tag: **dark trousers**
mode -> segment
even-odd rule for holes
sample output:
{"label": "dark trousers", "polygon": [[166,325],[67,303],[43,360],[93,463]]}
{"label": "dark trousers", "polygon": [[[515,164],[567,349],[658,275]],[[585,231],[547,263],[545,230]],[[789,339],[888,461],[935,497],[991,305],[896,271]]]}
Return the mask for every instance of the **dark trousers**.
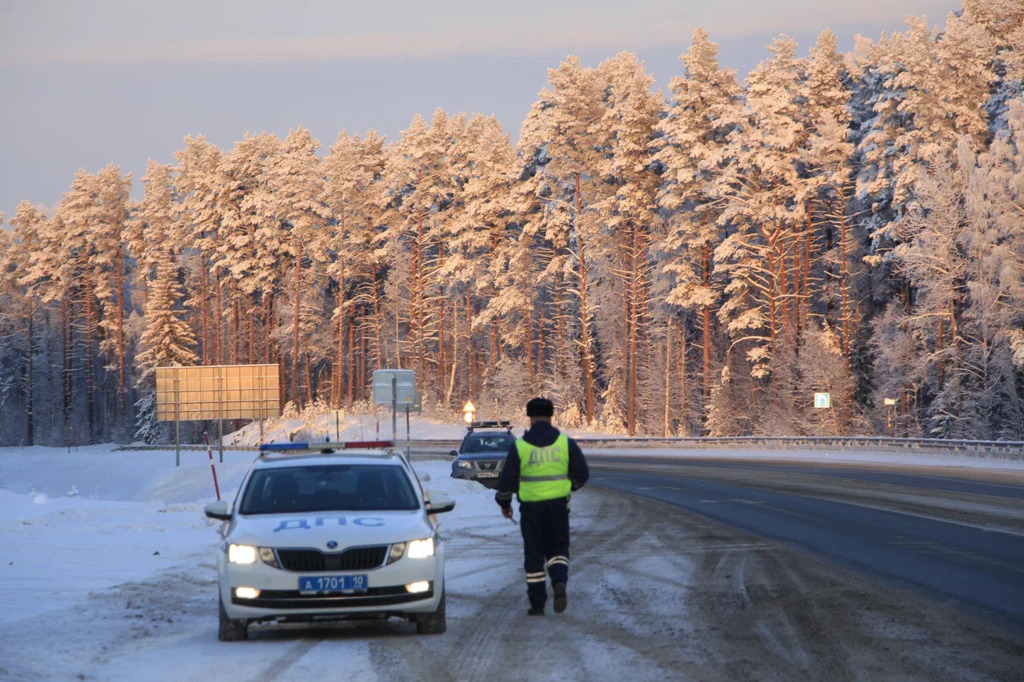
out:
{"label": "dark trousers", "polygon": [[520,502],[520,526],[524,542],[524,566],[526,574],[528,597],[532,608],[542,608],[547,600],[545,569],[553,585],[567,582],[569,563],[569,536],[568,505],[566,497],[536,502]]}

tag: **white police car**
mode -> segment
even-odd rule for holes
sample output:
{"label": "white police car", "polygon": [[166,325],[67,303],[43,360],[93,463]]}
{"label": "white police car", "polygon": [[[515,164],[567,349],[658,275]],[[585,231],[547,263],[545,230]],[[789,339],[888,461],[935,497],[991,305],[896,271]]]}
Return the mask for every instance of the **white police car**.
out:
{"label": "white police car", "polygon": [[455,503],[439,493],[424,490],[405,456],[390,449],[391,442],[305,444],[301,443],[265,444],[245,477],[231,506],[226,499],[206,505],[206,516],[225,521],[218,556],[220,611],[219,640],[246,640],[250,623],[265,621],[289,622],[400,617],[415,621],[418,634],[445,632],[444,547],[432,515],[453,510]]}

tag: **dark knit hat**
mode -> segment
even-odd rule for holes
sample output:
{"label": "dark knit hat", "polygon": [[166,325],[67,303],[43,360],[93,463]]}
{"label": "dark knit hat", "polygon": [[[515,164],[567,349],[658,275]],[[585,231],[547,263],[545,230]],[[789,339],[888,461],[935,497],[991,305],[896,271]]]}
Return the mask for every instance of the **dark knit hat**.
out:
{"label": "dark knit hat", "polygon": [[552,417],[554,410],[553,403],[549,399],[537,397],[530,400],[526,405],[526,413],[528,417]]}

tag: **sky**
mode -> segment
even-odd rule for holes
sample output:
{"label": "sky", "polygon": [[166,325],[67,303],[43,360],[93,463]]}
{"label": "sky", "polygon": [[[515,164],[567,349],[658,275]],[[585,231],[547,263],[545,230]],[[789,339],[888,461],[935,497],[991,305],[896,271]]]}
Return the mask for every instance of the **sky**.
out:
{"label": "sky", "polygon": [[148,159],[170,164],[185,135],[202,135],[224,149],[248,133],[268,131],[283,136],[298,126],[309,128],[326,150],[342,130],[361,134],[372,128],[394,140],[418,112],[428,118],[436,110],[495,115],[513,138],[552,69],[569,54],[577,54],[591,67],[622,50],[638,54],[662,91],[682,70],[677,57],[688,49],[694,29],[702,26],[720,46],[720,62],[744,75],[768,54],[764,46],[781,32],[796,38],[804,55],[825,27],[838,34],[840,50],[851,50],[857,33],[872,39],[901,29],[908,15],[924,15],[939,25],[961,0],[618,0],[529,0],[489,2],[462,0],[363,2],[328,0],[177,0],[171,3],[130,0],[0,0],[0,210],[10,218],[21,199],[49,209],[55,206],[80,167],[92,173],[112,162],[133,176],[135,197]]}
{"label": "sky", "polygon": [[[179,466],[173,451],[120,451],[108,444],[76,448],[0,448],[0,666],[0,680],[85,680],[171,682],[188,679],[251,679],[310,680],[342,665],[351,680],[394,680],[394,671],[371,655],[371,644],[390,641],[401,647],[402,624],[320,638],[286,635],[230,647],[217,642],[215,563],[219,524],[203,517],[203,506],[216,499],[209,456],[204,452],[182,451]],[[500,516],[491,493],[473,482],[449,478],[450,460],[415,461],[413,465],[426,488],[439,490],[456,501],[456,510],[439,518],[446,543],[449,634],[478,621],[481,597],[522,583],[521,544],[518,529]],[[768,452],[715,450],[715,456],[898,463],[1024,472],[1024,461],[914,452]],[[688,615],[679,605],[688,582],[679,559],[670,566],[679,585],[667,595],[663,576],[651,577],[639,567],[629,570],[630,604],[685,631]],[[606,630],[596,629],[590,664],[605,673],[590,678],[662,679],[657,660],[638,660],[598,643]],[[223,461],[212,455],[222,498],[232,500],[255,453],[227,450]],[[608,520],[595,518],[594,486],[573,495],[573,534],[579,534]],[[464,427],[412,418],[412,438],[459,438]],[[607,601],[607,584],[579,579],[573,588],[572,605]],[[349,415],[340,434],[342,440],[362,439],[373,423],[373,417]],[[465,652],[466,642],[448,637],[431,642],[440,651]],[[268,439],[280,439],[301,424],[293,419],[268,432]],[[699,451],[650,450],[647,455],[703,456]],[[633,615],[624,609],[619,626],[630,628]],[[574,669],[556,672],[570,678],[586,674]],[[669,567],[647,564],[647,570],[655,574]],[[318,427],[326,428],[331,421],[324,414]],[[645,602],[640,595],[656,595],[656,601]],[[648,534],[644,547],[656,541]],[[599,562],[602,571],[615,572]]]}

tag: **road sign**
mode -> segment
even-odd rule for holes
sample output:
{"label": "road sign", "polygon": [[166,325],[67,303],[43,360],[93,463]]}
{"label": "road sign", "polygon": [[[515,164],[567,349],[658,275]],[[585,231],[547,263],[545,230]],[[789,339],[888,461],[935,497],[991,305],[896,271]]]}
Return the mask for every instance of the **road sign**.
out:
{"label": "road sign", "polygon": [[[372,372],[373,400],[375,404],[391,404],[395,402],[400,406],[406,404],[412,404],[415,400],[415,371],[398,369],[379,369]],[[391,394],[394,385],[395,395]]]}
{"label": "road sign", "polygon": [[827,409],[831,408],[830,393],[814,393],[814,409]]}

